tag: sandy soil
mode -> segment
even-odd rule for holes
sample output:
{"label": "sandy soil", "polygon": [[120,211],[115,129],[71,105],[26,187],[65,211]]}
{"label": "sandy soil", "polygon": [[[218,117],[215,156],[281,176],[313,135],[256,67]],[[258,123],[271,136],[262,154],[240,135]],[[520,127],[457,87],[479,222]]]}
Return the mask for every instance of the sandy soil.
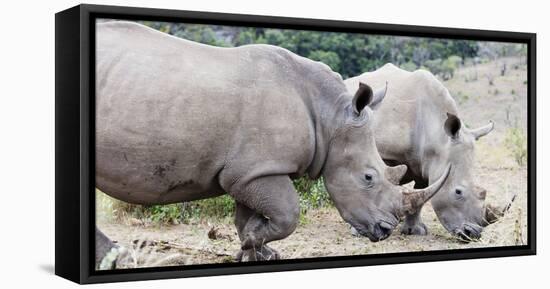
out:
{"label": "sandy soil", "polygon": [[[445,83],[459,104],[462,118],[471,127],[483,125],[491,118],[496,124],[495,131],[477,143],[476,181],[488,190],[488,202],[494,204],[504,204],[516,193],[517,197],[508,214],[498,222],[485,228],[482,239],[476,242],[464,243],[451,236],[438,221],[430,205],[424,206],[423,219],[429,230],[428,236],[404,236],[396,232],[384,242],[372,243],[366,238],[352,236],[348,225],[343,221],[334,208],[329,208],[310,211],[293,234],[285,240],[269,243],[272,247],[278,250],[284,259],[326,256],[351,255],[464,248],[501,246],[527,244],[527,169],[517,164],[504,143],[507,130],[514,125],[526,130],[526,105],[527,87],[524,82],[527,77],[524,63],[517,58],[510,58],[458,70],[453,79]],[[118,266],[133,267],[231,262],[239,247],[237,233],[230,219],[211,221],[198,221],[193,223],[168,226],[148,226],[137,220],[128,219],[118,223],[98,221],[98,226],[112,239],[130,249],[130,258]],[[507,64],[507,72],[503,77],[499,74],[503,63]],[[489,78],[493,78],[493,85],[489,84]]]}

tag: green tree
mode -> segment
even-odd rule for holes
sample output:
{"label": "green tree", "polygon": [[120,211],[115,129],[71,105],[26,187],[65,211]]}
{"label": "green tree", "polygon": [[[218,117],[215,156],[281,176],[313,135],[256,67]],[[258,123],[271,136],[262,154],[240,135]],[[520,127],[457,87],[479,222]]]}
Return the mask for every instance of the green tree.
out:
{"label": "green tree", "polygon": [[340,65],[341,61],[340,58],[337,53],[330,51],[318,50],[316,50],[309,53],[308,58],[312,59],[313,60],[320,61],[324,63],[329,66],[332,70],[337,71],[341,70],[340,69]]}

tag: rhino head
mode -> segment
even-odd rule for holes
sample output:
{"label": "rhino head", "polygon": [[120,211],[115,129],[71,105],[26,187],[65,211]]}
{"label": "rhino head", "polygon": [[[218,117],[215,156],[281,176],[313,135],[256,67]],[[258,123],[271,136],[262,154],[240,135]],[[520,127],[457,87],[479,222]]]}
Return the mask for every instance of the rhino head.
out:
{"label": "rhino head", "polygon": [[[480,238],[483,227],[493,222],[505,212],[509,206],[499,209],[489,205],[485,205],[486,193],[485,189],[476,185],[473,180],[474,158],[474,145],[475,141],[491,132],[495,126],[493,122],[476,129],[469,129],[463,126],[461,120],[455,115],[447,113],[447,118],[444,124],[444,129],[448,138],[446,159],[440,161],[451,163],[453,167],[448,179],[441,189],[441,192],[434,196],[431,202],[435,212],[443,226],[451,233],[467,241]],[[437,175],[437,168],[434,169],[434,175]]]}
{"label": "rhino head", "polygon": [[406,166],[402,165],[394,167],[387,167],[378,152],[375,141],[372,121],[373,115],[371,107],[379,103],[385,94],[385,90],[374,93],[368,85],[361,83],[359,88],[352,100],[344,109],[344,116],[332,135],[323,173],[327,189],[341,216],[361,234],[368,237],[373,243],[387,238],[398,224],[401,217],[406,213],[414,213],[440,189],[449,174],[450,166],[444,169],[439,179],[427,188],[414,190],[408,189],[397,184],[406,171]]}

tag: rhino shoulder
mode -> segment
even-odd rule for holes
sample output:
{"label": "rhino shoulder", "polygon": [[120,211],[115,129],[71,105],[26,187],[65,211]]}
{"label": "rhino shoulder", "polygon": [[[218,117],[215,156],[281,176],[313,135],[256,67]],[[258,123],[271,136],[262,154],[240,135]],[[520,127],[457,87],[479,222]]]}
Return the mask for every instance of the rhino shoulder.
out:
{"label": "rhino shoulder", "polygon": [[309,71],[314,74],[320,73],[330,75],[342,81],[344,81],[339,73],[333,71],[329,66],[322,62],[309,59],[310,58],[303,57],[288,50],[284,48],[277,46],[265,44],[258,44],[257,46],[270,52],[277,62],[284,63],[291,63]]}
{"label": "rhino shoulder", "polygon": [[380,67],[379,70],[392,71],[398,71],[402,70],[402,69],[392,63],[387,63]]}
{"label": "rhino shoulder", "polygon": [[109,32],[121,33],[126,34],[131,33],[131,34],[149,31],[157,31],[153,29],[141,24],[135,22],[127,21],[109,21],[103,22],[97,24],[96,28],[98,35]]}
{"label": "rhino shoulder", "polygon": [[96,27],[97,41],[104,44],[106,40],[110,43],[119,47],[154,47],[161,51],[168,51],[172,49],[178,49],[183,47],[187,49],[193,48],[198,49],[220,49],[217,47],[189,40],[175,36],[136,22],[128,21],[109,21],[98,23]]}
{"label": "rhino shoulder", "polygon": [[457,106],[455,101],[452,97],[448,90],[438,78],[435,75],[428,71],[423,69],[419,69],[411,73],[412,81],[424,92],[420,95],[424,98],[424,100],[436,105],[443,109],[451,112],[455,112],[457,110]]}
{"label": "rhino shoulder", "polygon": [[257,46],[270,52],[270,54],[278,68],[280,68],[283,73],[291,75],[297,73],[298,79],[294,79],[304,84],[307,81],[314,84],[315,86],[328,88],[328,87],[346,91],[343,79],[341,75],[333,70],[327,65],[321,61],[317,61],[301,56],[281,47],[263,44]]}
{"label": "rhino shoulder", "polygon": [[412,76],[416,79],[422,81],[426,83],[429,83],[435,86],[441,84],[439,80],[430,71],[423,69],[419,69],[412,72]]}
{"label": "rhino shoulder", "polygon": [[251,44],[247,45],[241,46],[237,49],[243,49],[251,51],[259,56],[263,58],[267,58],[275,64],[283,65],[284,64],[298,64],[298,60],[295,54],[288,50],[284,48],[272,45],[266,44]]}
{"label": "rhino shoulder", "polygon": [[131,29],[142,26],[144,26],[135,22],[127,21],[118,21],[114,20],[112,21],[106,21],[98,23],[97,26],[99,28],[110,28],[114,27]]}

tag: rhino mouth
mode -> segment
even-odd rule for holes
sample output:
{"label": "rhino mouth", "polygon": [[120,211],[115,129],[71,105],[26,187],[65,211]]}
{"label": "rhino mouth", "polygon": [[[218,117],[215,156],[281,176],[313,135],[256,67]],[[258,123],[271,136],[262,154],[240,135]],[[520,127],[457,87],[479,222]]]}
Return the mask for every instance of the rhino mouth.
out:
{"label": "rhino mouth", "polygon": [[481,234],[483,229],[482,227],[476,224],[470,223],[466,223],[460,228],[458,228],[454,230],[454,234],[459,237],[461,241],[468,243],[470,242],[477,241],[481,238]]}
{"label": "rhino mouth", "polygon": [[358,224],[354,222],[349,222],[352,227],[361,235],[366,237],[372,242],[378,242],[386,239],[390,236],[394,229],[397,226],[389,222],[381,221],[372,226],[372,229],[366,228],[365,226]]}

